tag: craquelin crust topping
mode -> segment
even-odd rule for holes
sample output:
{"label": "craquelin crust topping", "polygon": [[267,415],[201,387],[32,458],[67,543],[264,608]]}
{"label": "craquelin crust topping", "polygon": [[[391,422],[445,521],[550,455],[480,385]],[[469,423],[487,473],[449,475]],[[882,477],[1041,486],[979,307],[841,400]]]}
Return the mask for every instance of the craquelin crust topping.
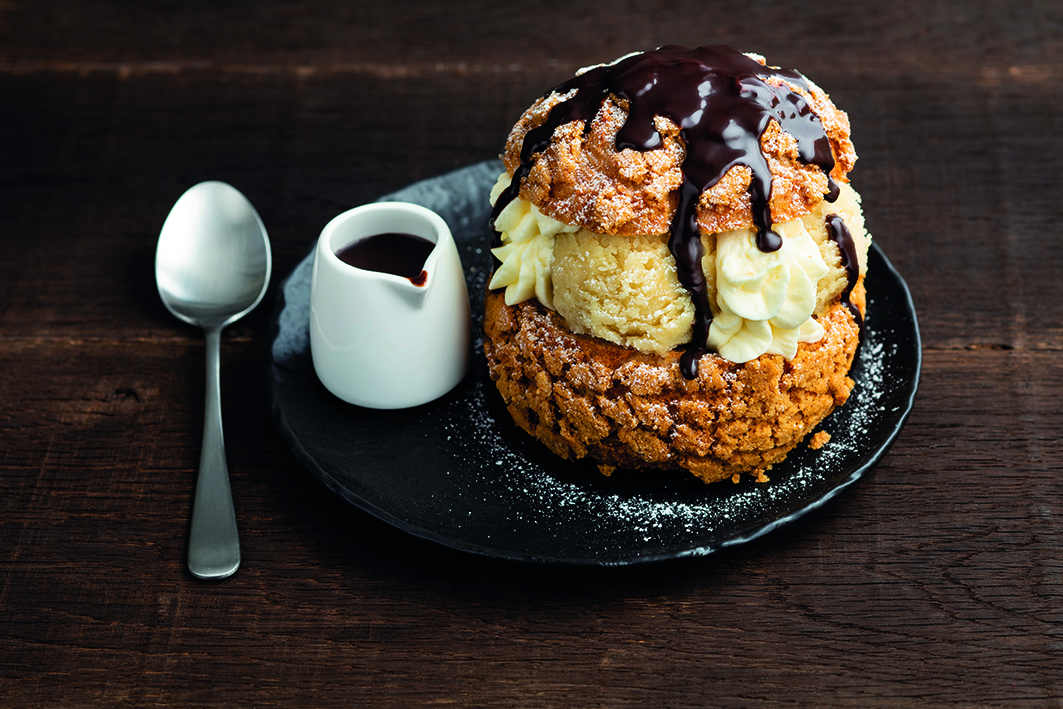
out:
{"label": "craquelin crust topping", "polygon": [[[662,147],[644,152],[631,149],[616,151],[616,135],[627,119],[627,102],[614,96],[603,102],[586,135],[580,120],[558,127],[548,148],[533,157],[534,166],[520,188],[520,196],[538,206],[547,215],[567,224],[578,225],[597,233],[623,235],[668,233],[677,204],[685,149],[678,125],[659,115],[654,124],[663,139]],[[789,221],[806,215],[828,194],[828,177],[816,166],[799,160],[797,141],[772,120],[759,141],[772,173],[771,209],[773,222]],[[698,206],[698,224],[703,234],[754,226],[750,195],[751,169],[736,164],[714,185],[702,193]],[[836,164],[830,176],[842,183],[856,161],[847,114],[837,109],[823,91],[809,81],[810,91],[782,81],[807,100],[820,121],[830,142]],[[520,153],[526,133],[544,123],[551,109],[567,97],[554,93],[534,103],[513,127],[501,159],[511,176],[520,164]]]}

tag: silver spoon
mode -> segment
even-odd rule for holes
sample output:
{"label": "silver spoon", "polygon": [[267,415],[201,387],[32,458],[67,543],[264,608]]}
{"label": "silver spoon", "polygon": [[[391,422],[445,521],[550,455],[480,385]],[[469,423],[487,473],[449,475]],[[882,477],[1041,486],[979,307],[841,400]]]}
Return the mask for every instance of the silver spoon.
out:
{"label": "silver spoon", "polygon": [[219,354],[221,329],[253,310],[263,297],[270,278],[271,254],[267,233],[255,209],[239,191],[224,182],[203,182],[192,187],[178,199],[165,221],[160,234],[156,256],[156,277],[160,297],[169,311],[182,320],[206,330],[206,402],[202,449],[188,549],[188,565],[192,574],[203,579],[221,579],[234,574],[240,563],[240,546],[225,456],[221,411]]}

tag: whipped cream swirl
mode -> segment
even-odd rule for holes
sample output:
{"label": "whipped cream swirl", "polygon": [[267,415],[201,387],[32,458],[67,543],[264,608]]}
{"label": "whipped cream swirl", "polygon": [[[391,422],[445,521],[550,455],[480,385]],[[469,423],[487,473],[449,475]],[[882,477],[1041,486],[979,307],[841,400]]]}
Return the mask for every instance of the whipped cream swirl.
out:
{"label": "whipped cream swirl", "polygon": [[[713,318],[706,344],[726,360],[744,364],[764,354],[777,354],[792,360],[801,342],[819,342],[825,331],[813,316],[816,309],[819,283],[830,272],[820,248],[801,219],[773,225],[783,244],[777,251],[766,252],[758,249],[756,229],[741,229],[716,234],[715,261],[705,258],[704,267],[714,269]],[[552,267],[556,235],[586,231],[544,215],[536,206],[519,197],[511,201],[498,215],[494,226],[501,236],[501,245],[491,250],[500,263],[489,283],[490,290],[505,289],[505,303],[513,305],[533,297],[553,310]],[[492,204],[510,183],[510,176],[503,171],[491,192]],[[585,324],[576,323],[578,331],[589,331]]]}
{"label": "whipped cream swirl", "polygon": [[817,342],[824,334],[822,327],[812,318],[817,302],[817,284],[829,271],[820,253],[818,246],[801,221],[797,220],[775,225],[775,231],[782,237],[782,245],[777,251],[765,253],[756,247],[756,230],[744,229],[717,234],[716,271],[716,303],[719,309],[710,326],[708,344],[727,360],[740,363],[749,361],[767,353],[791,359],[796,355],[798,342]]}

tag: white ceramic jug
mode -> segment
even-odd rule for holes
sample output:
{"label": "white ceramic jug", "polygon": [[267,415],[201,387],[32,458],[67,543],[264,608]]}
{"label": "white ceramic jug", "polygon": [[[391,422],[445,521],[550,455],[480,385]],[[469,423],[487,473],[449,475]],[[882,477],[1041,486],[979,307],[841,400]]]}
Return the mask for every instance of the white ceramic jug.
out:
{"label": "white ceramic jug", "polygon": [[[434,212],[418,205],[398,202],[382,202],[361,206],[339,215],[326,225],[317,243],[313,268],[310,316],[310,340],[313,363],[319,379],[329,391],[350,404],[379,409],[412,407],[434,400],[451,390],[465,376],[470,352],[470,307],[460,259],[448,225]],[[423,284],[402,276],[359,268],[340,260],[336,253],[361,238],[394,233],[418,236],[435,243],[422,269],[427,273]]]}

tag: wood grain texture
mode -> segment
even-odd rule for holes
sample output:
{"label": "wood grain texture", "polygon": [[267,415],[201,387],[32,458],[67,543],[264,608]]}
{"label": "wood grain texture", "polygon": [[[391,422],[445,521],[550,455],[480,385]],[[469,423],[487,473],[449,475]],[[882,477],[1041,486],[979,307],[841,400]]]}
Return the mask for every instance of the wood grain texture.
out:
{"label": "wood grain texture", "polygon": [[[1060,706],[1063,702],[1063,456],[1058,431],[1063,405],[1063,326],[1059,190],[1063,148],[1055,126],[1063,107],[1063,6],[1053,2],[750,3],[737,9],[723,3],[251,2],[31,2],[0,1],[0,408],[0,706],[411,706],[440,703],[467,706]],[[888,456],[843,498],[773,535],[705,559],[612,570],[574,570],[503,563],[453,552],[396,531],[345,504],[302,470],[272,423],[265,371],[270,312],[277,287],[332,215],[408,183],[497,155],[513,121],[536,96],[580,66],[660,44],[725,42],[806,72],[850,115],[860,160],[853,174],[873,235],[912,288],[924,341],[924,372],[916,410]],[[202,420],[204,350],[200,333],[173,320],[158,301],[151,269],[159,227],[177,195],[202,178],[229,180],[252,198],[271,234],[276,276],[264,305],[223,335],[222,378],[226,441],[245,560],[237,575],[221,583],[199,583],[185,570],[184,555]]]}

